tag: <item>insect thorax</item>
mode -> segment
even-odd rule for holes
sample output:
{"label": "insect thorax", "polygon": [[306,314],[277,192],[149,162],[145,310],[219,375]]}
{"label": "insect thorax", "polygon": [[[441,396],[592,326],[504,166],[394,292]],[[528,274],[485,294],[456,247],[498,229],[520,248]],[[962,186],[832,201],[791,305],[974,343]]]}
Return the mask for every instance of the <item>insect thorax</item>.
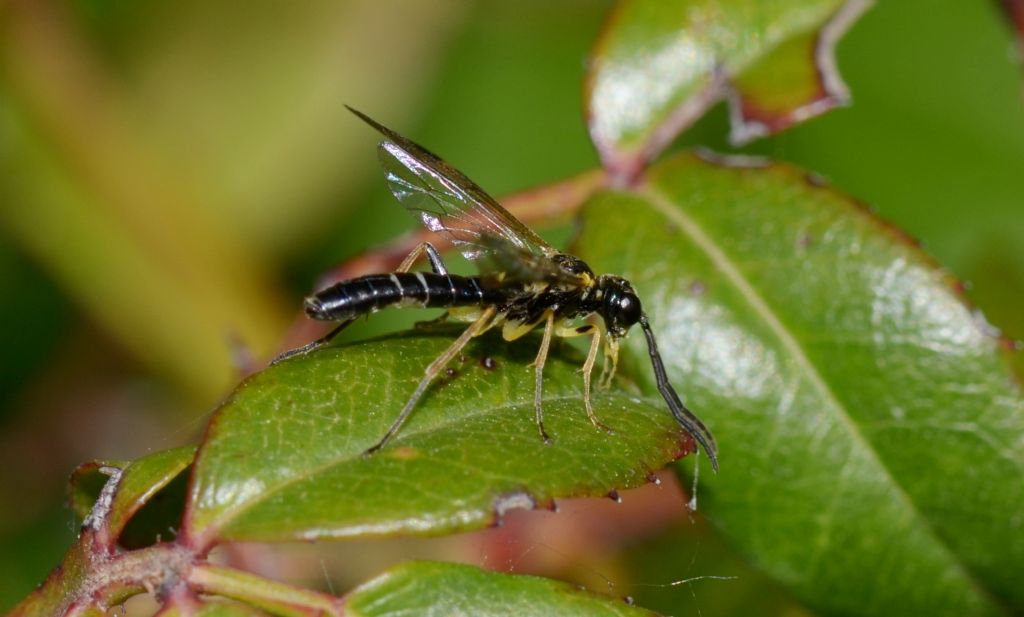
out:
{"label": "insect thorax", "polygon": [[582,260],[572,255],[563,253],[558,253],[550,258],[560,269],[569,274],[580,277],[592,282],[594,279],[594,274],[591,268]]}
{"label": "insect thorax", "polygon": [[530,283],[523,287],[521,293],[512,299],[502,310],[507,321],[530,325],[539,324],[550,311],[557,320],[569,320],[586,316],[596,311],[598,307],[596,280],[590,267],[580,259],[568,254],[557,254],[549,258],[559,269],[569,275],[562,279],[556,278]]}

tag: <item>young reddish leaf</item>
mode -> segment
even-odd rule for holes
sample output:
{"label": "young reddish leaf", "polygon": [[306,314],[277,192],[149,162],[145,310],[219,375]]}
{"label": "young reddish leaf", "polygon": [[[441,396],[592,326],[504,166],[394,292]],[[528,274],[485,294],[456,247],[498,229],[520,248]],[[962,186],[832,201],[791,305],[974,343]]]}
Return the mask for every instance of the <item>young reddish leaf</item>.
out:
{"label": "young reddish leaf", "polygon": [[870,0],[742,0],[736,3],[719,0],[621,0],[608,20],[593,53],[584,93],[591,135],[606,168],[620,183],[636,177],[674,138],[717,102],[728,97],[733,113],[733,141],[740,142],[780,130],[845,102],[849,95],[835,67],[833,52],[837,40],[870,4]]}
{"label": "young reddish leaf", "polygon": [[[1024,608],[1018,573],[1024,570],[1024,400],[1007,364],[1004,344],[958,296],[949,278],[900,233],[805,173],[783,165],[728,166],[685,154],[659,165],[634,192],[607,193],[588,207],[579,252],[597,270],[623,273],[636,284],[660,341],[670,374],[694,411],[702,416],[719,440],[722,473],[701,480],[703,510],[752,561],[822,613],[999,615]],[[636,375],[650,390],[645,351],[634,339],[627,347]]]}

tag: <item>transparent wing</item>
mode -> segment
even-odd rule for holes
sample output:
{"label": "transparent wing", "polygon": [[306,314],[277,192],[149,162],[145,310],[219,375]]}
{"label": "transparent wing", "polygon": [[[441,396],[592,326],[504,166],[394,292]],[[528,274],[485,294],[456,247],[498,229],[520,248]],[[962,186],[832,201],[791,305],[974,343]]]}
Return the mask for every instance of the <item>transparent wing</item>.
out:
{"label": "transparent wing", "polygon": [[529,282],[558,283],[577,286],[584,286],[585,280],[581,277],[562,269],[547,256],[539,255],[513,245],[503,238],[485,233],[480,236],[478,244],[482,247],[482,270],[504,273],[508,279]]}
{"label": "transparent wing", "polygon": [[[492,252],[503,243],[513,246],[516,251],[507,251],[505,258],[515,255],[553,256],[558,252],[534,232],[518,220],[468,177],[429,151],[385,127],[358,111],[348,108],[355,114],[376,129],[386,138],[378,147],[379,158],[384,169],[389,187],[396,199],[408,210],[418,217],[429,230],[446,235],[460,250],[467,259],[476,260]],[[500,240],[481,241],[484,235]]]}

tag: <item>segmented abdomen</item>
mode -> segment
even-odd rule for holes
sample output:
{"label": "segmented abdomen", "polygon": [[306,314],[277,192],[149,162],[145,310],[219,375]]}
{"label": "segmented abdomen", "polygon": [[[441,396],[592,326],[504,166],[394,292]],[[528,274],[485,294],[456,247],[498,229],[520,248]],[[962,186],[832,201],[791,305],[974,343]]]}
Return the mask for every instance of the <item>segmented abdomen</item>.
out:
{"label": "segmented abdomen", "polygon": [[328,320],[343,320],[390,307],[447,308],[461,306],[488,305],[501,304],[504,300],[504,294],[497,288],[486,289],[479,278],[421,272],[368,275],[339,283],[320,291],[305,300],[306,313],[315,319]]}

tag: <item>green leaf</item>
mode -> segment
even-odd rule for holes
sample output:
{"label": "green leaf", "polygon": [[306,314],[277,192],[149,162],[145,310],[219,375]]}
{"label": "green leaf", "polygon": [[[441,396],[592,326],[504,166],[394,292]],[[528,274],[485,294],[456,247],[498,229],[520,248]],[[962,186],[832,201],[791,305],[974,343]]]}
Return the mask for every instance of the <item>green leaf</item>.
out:
{"label": "green leaf", "polygon": [[[124,577],[122,572],[139,572],[148,559],[146,550],[116,554],[115,545],[127,525],[136,523],[134,518],[155,497],[159,498],[162,489],[177,478],[193,459],[195,446],[185,446],[152,454],[132,462],[98,461],[83,464],[73,472],[69,486],[69,501],[81,525],[77,540],[68,550],[62,561],[42,584],[12,610],[10,617],[25,617],[63,614],[72,603],[79,603],[88,611],[87,603],[123,598],[138,592],[142,587],[137,581]],[[120,574],[110,575],[114,559],[121,561]],[[166,520],[157,516],[144,519],[148,523]],[[158,554],[174,551],[165,547],[151,551]],[[141,542],[128,545],[142,546]],[[143,524],[139,529],[149,528]]]}
{"label": "green leaf", "polygon": [[531,336],[509,345],[495,333],[477,339],[449,366],[451,372],[431,388],[388,448],[368,457],[361,453],[379,440],[413,391],[426,366],[451,344],[455,334],[447,332],[409,334],[324,350],[278,364],[244,382],[217,413],[198,455],[184,528],[193,544],[202,547],[219,540],[274,540],[445,533],[496,524],[505,509],[549,504],[557,497],[601,495],[643,483],[650,472],[692,450],[691,438],[680,431],[659,399],[647,402],[619,390],[593,392],[594,412],[617,433],[611,436],[590,424],[583,407],[579,354],[552,354],[545,369],[544,394],[545,423],[554,443],[543,445],[534,422],[532,361],[539,342]]}
{"label": "green leaf", "polygon": [[157,500],[160,506],[149,513],[150,508],[142,509],[154,497],[161,497],[161,491],[173,481],[179,478],[179,492],[185,478],[181,474],[192,461],[195,451],[195,446],[185,446],[151,454],[132,462],[114,461],[95,461],[83,464],[73,472],[69,485],[71,507],[80,521],[84,521],[93,509],[103,490],[116,474],[116,485],[110,486],[111,502],[105,517],[107,534],[115,542],[141,508],[149,523],[134,530],[133,541],[127,543],[126,547],[133,548],[154,543],[156,533],[167,534],[167,523],[176,523],[180,518],[182,500],[175,500],[172,495]]}
{"label": "green leaf", "polygon": [[60,565],[53,570],[46,580],[9,612],[6,617],[50,617],[63,614],[69,605],[77,596],[77,592],[89,574],[89,554],[92,545],[90,537],[86,542],[79,541],[70,547]]}
{"label": "green leaf", "polygon": [[592,138],[606,167],[618,175],[634,176],[681,132],[717,102],[729,97],[733,116],[733,140],[739,143],[777,131],[846,102],[848,93],[834,66],[833,51],[837,40],[870,3],[864,0],[623,0],[618,3],[594,49],[584,93]]}
{"label": "green leaf", "polygon": [[104,487],[110,478],[110,474],[103,471],[119,470],[128,466],[130,462],[117,460],[95,460],[80,464],[72,473],[68,482],[68,504],[75,515],[76,521],[79,525],[88,516]]}
{"label": "green leaf", "polygon": [[[165,485],[150,496],[144,505],[135,512],[124,526],[118,538],[118,545],[129,550],[150,546],[157,542],[173,540],[176,536],[182,519],[186,497],[189,474],[183,471],[172,478]],[[194,454],[194,447],[189,448]]]}
{"label": "green leaf", "polygon": [[471,615],[482,617],[514,615],[521,616],[597,615],[650,616],[654,613],[627,605],[623,601],[590,593],[566,583],[538,577],[489,572],[469,565],[429,562],[414,562],[400,565],[354,590],[345,598],[347,614],[363,617],[405,614]]}
{"label": "green leaf", "polygon": [[205,599],[191,603],[182,602],[165,605],[155,617],[260,617],[268,614],[243,604],[217,599]]}
{"label": "green leaf", "polygon": [[[721,474],[702,480],[702,503],[710,518],[756,564],[821,612],[852,614],[998,614],[1024,606],[1019,574],[1024,568],[1024,447],[1024,404],[998,340],[954,291],[951,280],[900,233],[812,177],[785,165],[716,165],[687,154],[660,165],[635,193],[605,193],[587,209],[579,253],[597,270],[622,273],[635,282],[658,334],[669,371],[681,393],[719,439]],[[633,339],[626,353],[638,367],[645,363],[644,349]],[[645,388],[653,386],[642,369]]]}

